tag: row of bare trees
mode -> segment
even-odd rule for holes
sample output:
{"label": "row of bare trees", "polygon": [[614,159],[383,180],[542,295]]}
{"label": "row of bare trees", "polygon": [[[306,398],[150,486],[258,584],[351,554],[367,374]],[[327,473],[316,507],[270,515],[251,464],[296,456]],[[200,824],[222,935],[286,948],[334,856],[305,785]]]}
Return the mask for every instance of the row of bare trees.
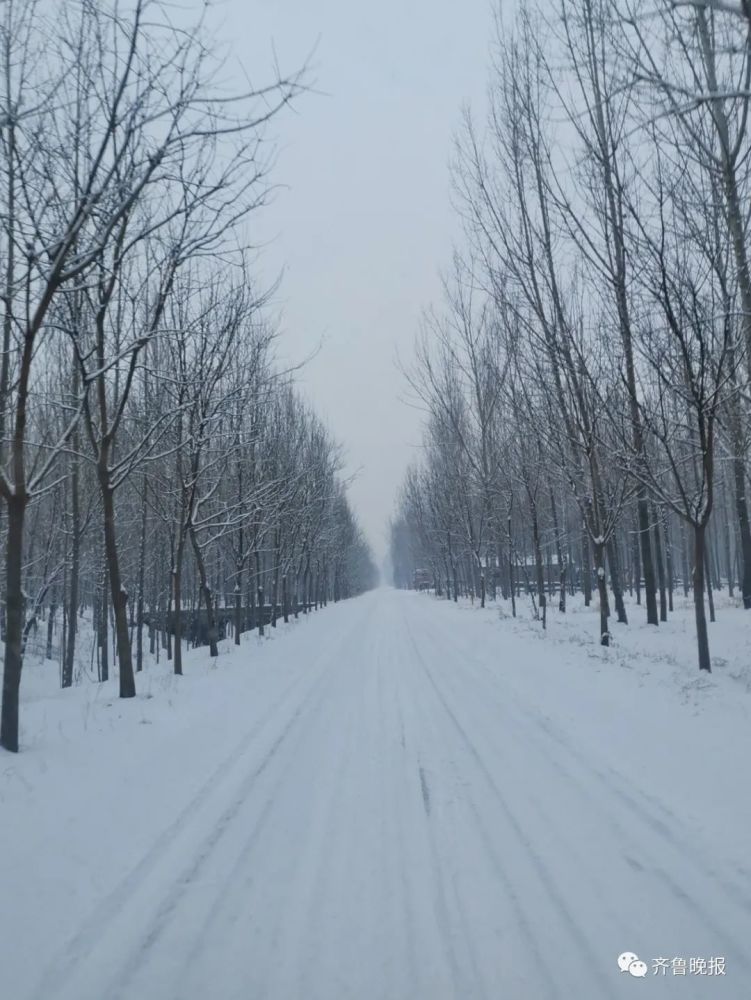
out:
{"label": "row of bare trees", "polygon": [[3,636],[5,643],[0,744],[18,750],[19,694],[25,646],[44,616],[50,636],[61,625],[61,683],[73,684],[80,621],[89,621],[98,636],[99,677],[109,674],[108,629],[112,630],[122,698],[135,695],[135,673],[143,664],[143,628],[160,622],[178,673],[182,671],[182,610],[201,601],[214,654],[220,607],[232,601],[236,640],[248,622],[247,605],[261,603],[255,624],[263,627],[264,586],[270,590],[274,625],[277,610],[351,594],[372,583],[372,563],[339,481],[338,448],[275,364],[265,296],[253,290],[249,224],[269,191],[265,125],[304,88],[303,76],[277,77],[265,88],[228,93],[220,58],[201,19],[187,24],[185,11],[155,0],[7,0],[0,7],[0,278],[3,322],[0,362],[0,491],[5,552]]}
{"label": "row of bare trees", "polygon": [[442,306],[426,316],[409,382],[427,412],[424,459],[408,473],[393,530],[393,556],[400,581],[407,586],[415,566],[427,566],[446,595],[464,590],[485,597],[486,581],[514,601],[523,585],[544,625],[551,591],[565,612],[567,591],[599,592],[600,642],[609,644],[611,604],[625,622],[624,588],[634,590],[651,626],[666,618],[676,585],[693,591],[700,669],[711,670],[705,603],[719,584],[740,590],[744,608],[751,608],[751,535],[747,499],[751,349],[751,278],[748,229],[751,77],[751,23],[743,5],[653,0],[559,0],[555,10],[531,0],[518,6],[512,24],[497,18],[487,120],[481,127],[467,111],[457,143],[453,175],[456,204],[464,222],[467,250],[456,255]]}

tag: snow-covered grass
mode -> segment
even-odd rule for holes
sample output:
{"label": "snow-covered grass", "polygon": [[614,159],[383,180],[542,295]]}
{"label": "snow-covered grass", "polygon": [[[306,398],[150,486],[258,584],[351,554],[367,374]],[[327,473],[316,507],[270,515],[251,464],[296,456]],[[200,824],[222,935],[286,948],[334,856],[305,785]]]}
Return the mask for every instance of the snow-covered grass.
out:
{"label": "snow-covered grass", "polygon": [[[516,634],[532,637],[548,643],[573,645],[586,654],[575,661],[586,671],[593,660],[603,664],[616,664],[641,677],[649,675],[698,707],[706,705],[715,694],[722,698],[721,692],[751,693],[751,613],[743,610],[740,597],[729,598],[726,591],[714,593],[717,622],[708,624],[712,674],[698,671],[693,602],[681,592],[674,594],[674,611],[657,627],[646,624],[646,610],[626,594],[625,602],[629,624],[620,624],[613,613],[609,622],[611,641],[609,648],[599,645],[599,604],[595,596],[587,609],[581,595],[567,596],[567,613],[559,613],[557,596],[548,602],[547,627],[543,632],[540,621],[534,619],[529,600],[523,596],[517,600],[517,617],[512,619],[510,601],[487,602],[486,611],[491,610]],[[461,605],[479,610],[479,602],[462,601]],[[701,697],[692,698],[692,692],[701,692]]]}

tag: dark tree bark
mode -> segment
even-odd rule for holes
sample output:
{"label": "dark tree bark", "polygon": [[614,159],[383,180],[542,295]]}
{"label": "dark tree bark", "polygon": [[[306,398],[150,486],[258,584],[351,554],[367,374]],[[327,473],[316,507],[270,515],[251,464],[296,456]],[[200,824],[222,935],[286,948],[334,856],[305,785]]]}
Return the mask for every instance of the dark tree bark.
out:
{"label": "dark tree bark", "polygon": [[617,543],[612,535],[608,543],[607,549],[610,568],[611,585],[613,590],[614,599],[617,617],[619,623],[628,624],[628,618],[624,602]]}
{"label": "dark tree bark", "polygon": [[684,597],[688,596],[690,588],[690,578],[691,574],[690,567],[691,564],[689,555],[690,541],[688,537],[688,533],[684,522],[682,520],[680,524],[681,530],[681,546],[682,568],[682,574]]}
{"label": "dark tree bark", "polygon": [[656,509],[652,508],[653,521],[654,553],[657,570],[660,600],[660,621],[667,621],[667,599],[664,564],[662,551],[661,536]]}
{"label": "dark tree bark", "polygon": [[46,659],[51,660],[53,657],[52,653],[54,625],[57,609],[57,604],[53,602],[49,604],[48,612],[46,646],[45,656],[46,654]]}
{"label": "dark tree bark", "polygon": [[23,494],[19,496],[14,494],[7,498],[8,526],[6,544],[6,628],[2,712],[0,722],[0,742],[7,751],[19,752],[19,696],[22,667],[23,615],[22,582],[22,549],[24,522],[28,498]]}
{"label": "dark tree bark", "polygon": [[242,600],[241,577],[241,570],[238,570],[238,577],[234,589],[234,644],[239,646],[242,626]]}
{"label": "dark tree bark", "polygon": [[705,539],[704,564],[704,571],[709,609],[710,613],[710,623],[716,622],[712,580],[711,559],[711,548],[709,542],[709,533],[705,532]]}
{"label": "dark tree bark", "polygon": [[694,525],[694,538],[693,555],[694,563],[692,576],[695,617],[697,637],[699,669],[704,671],[711,672],[711,665],[708,640],[708,634],[704,600],[705,581],[704,576],[705,540],[706,525]]}
{"label": "dark tree bark", "polygon": [[585,607],[589,607],[591,603],[592,590],[591,587],[591,564],[589,535],[585,525],[583,525],[581,535],[582,565],[581,573]]}
{"label": "dark tree bark", "polygon": [[638,516],[637,512],[636,525],[636,530],[632,536],[632,557],[634,577],[634,581],[636,593],[636,601],[637,605],[641,605],[641,555],[640,538]]}
{"label": "dark tree bark", "polygon": [[280,556],[279,551],[278,528],[275,534],[275,543],[273,556],[274,558],[274,570],[272,580],[271,613],[271,627],[277,628],[277,605],[279,597],[279,584]]}
{"label": "dark tree bark", "polygon": [[[80,576],[81,522],[80,499],[80,467],[78,455],[80,444],[78,432],[73,434],[72,445],[70,488],[71,512],[71,551],[70,574],[67,609],[67,629],[61,681],[63,688],[72,686],[73,678],[77,632]],[[74,365],[73,381],[74,395],[77,395],[78,371]]]}
{"label": "dark tree bark", "polygon": [[146,500],[147,480],[145,472],[142,478],[142,498],[141,517],[137,593],[136,618],[136,672],[143,671],[143,641],[145,574],[146,548],[147,506]]}
{"label": "dark tree bark", "polygon": [[600,608],[600,644],[604,646],[610,646],[610,636],[608,623],[609,615],[609,604],[607,590],[605,563],[605,544],[595,541],[593,546],[594,550],[596,576]]}
{"label": "dark tree bark", "polygon": [[104,683],[109,680],[109,647],[108,643],[109,631],[109,625],[108,580],[106,560],[106,555],[102,565],[99,616],[99,628],[98,639],[101,658],[99,680]]}
{"label": "dark tree bark", "polygon": [[534,553],[537,585],[539,610],[543,628],[546,629],[546,612],[547,602],[545,592],[544,570],[540,542],[538,517],[536,504],[530,496],[530,511],[532,530],[533,549]]}
{"label": "dark tree bark", "polygon": [[214,596],[208,580],[204,558],[195,531],[191,525],[189,532],[199,576],[199,584],[201,593],[206,606],[210,657],[218,657],[218,629]]}
{"label": "dark tree bark", "polygon": [[559,573],[559,612],[566,613],[566,564],[563,557],[558,519],[554,493],[551,488],[550,495],[551,509],[555,539]]}
{"label": "dark tree bark", "polygon": [[177,543],[174,555],[174,564],[171,569],[173,616],[173,624],[174,652],[173,669],[174,675],[183,675],[182,662],[182,578],[184,543],[182,537]]}
{"label": "dark tree bark", "polygon": [[666,511],[663,507],[661,510],[661,520],[665,545],[666,564],[667,576],[668,610],[671,614],[674,610],[674,569],[673,548],[670,531],[670,527]]}
{"label": "dark tree bark", "polygon": [[263,637],[265,624],[264,618],[265,614],[264,595],[262,584],[260,551],[256,548],[255,553],[256,575],[257,615],[258,613],[258,627],[259,635]]}
{"label": "dark tree bark", "polygon": [[742,568],[741,589],[744,609],[751,609],[751,529],[746,492],[746,475],[742,456],[735,454],[732,462],[734,483],[735,502],[739,528]]}
{"label": "dark tree bark", "polygon": [[109,483],[106,469],[99,467],[99,473],[104,515],[104,533],[107,564],[114,618],[119,668],[119,693],[121,698],[135,697],[136,692],[127,619],[127,594],[122,583],[116,536],[114,497],[114,492]]}
{"label": "dark tree bark", "polygon": [[723,476],[723,538],[725,565],[727,577],[728,594],[731,599],[734,593],[733,570],[733,566],[731,546],[731,515],[727,492],[727,482]]}

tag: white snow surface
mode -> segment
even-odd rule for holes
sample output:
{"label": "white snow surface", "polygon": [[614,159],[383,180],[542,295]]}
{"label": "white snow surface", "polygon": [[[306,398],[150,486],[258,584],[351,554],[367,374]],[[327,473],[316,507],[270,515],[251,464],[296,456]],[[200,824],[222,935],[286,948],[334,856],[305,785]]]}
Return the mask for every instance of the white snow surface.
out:
{"label": "white snow surface", "polygon": [[[164,662],[138,675],[139,697],[120,702],[114,681],[58,691],[56,665],[30,664],[23,681],[22,754],[0,756],[0,996],[17,1000],[616,1000],[638,996],[691,1000],[751,996],[751,800],[748,775],[751,756],[751,614],[723,605],[709,634],[715,660],[712,677],[698,675],[689,606],[657,630],[642,624],[643,612],[629,605],[633,626],[613,626],[613,648],[597,645],[598,613],[575,605],[564,618],[551,608],[545,635],[520,601],[520,618],[385,588],[233,647],[227,642],[213,665],[204,649],[187,654],[184,678],[173,677]],[[654,958],[725,957],[726,975],[653,975]],[[642,980],[618,970],[617,956],[628,950],[648,964]]]}

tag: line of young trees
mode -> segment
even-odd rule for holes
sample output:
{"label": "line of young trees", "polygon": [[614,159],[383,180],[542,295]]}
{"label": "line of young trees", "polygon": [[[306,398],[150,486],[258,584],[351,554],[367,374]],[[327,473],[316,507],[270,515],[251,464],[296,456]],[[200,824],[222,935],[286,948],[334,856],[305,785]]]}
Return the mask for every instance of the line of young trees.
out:
{"label": "line of young trees", "polygon": [[268,87],[229,94],[221,75],[222,61],[202,22],[185,24],[186,12],[154,0],[6,0],[0,7],[0,289],[3,343],[0,358],[0,524],[6,556],[2,586],[4,657],[0,744],[18,751],[19,693],[25,647],[43,618],[48,626],[47,654],[59,632],[62,686],[74,683],[80,623],[85,616],[96,632],[99,678],[106,679],[114,656],[122,698],[136,694],[135,675],[144,665],[144,629],[155,653],[164,641],[177,673],[182,672],[184,610],[202,607],[212,654],[216,655],[220,614],[231,608],[236,643],[242,630],[361,591],[374,583],[372,559],[347,502],[337,445],[276,364],[266,296],[256,293],[249,262],[248,223],[269,192],[265,126],[305,87],[302,74],[275,78]]}
{"label": "line of young trees", "polygon": [[611,608],[626,623],[625,589],[635,593],[651,626],[667,619],[676,587],[693,594],[700,670],[711,670],[706,609],[714,619],[713,589],[724,586],[751,609],[751,536],[747,496],[751,367],[751,272],[749,261],[751,18],[745,4],[648,0],[559,0],[556,8],[529,0],[517,5],[513,23],[496,18],[487,120],[481,128],[466,111],[456,145],[453,188],[466,233],[466,251],[455,255],[442,306],[426,315],[408,381],[427,412],[423,459],[407,473],[392,531],[392,557],[397,585],[410,586],[416,568],[429,568],[440,594],[503,595],[513,603],[523,587],[544,627],[551,595],[565,613],[567,592],[598,593],[601,644],[609,644]]}

